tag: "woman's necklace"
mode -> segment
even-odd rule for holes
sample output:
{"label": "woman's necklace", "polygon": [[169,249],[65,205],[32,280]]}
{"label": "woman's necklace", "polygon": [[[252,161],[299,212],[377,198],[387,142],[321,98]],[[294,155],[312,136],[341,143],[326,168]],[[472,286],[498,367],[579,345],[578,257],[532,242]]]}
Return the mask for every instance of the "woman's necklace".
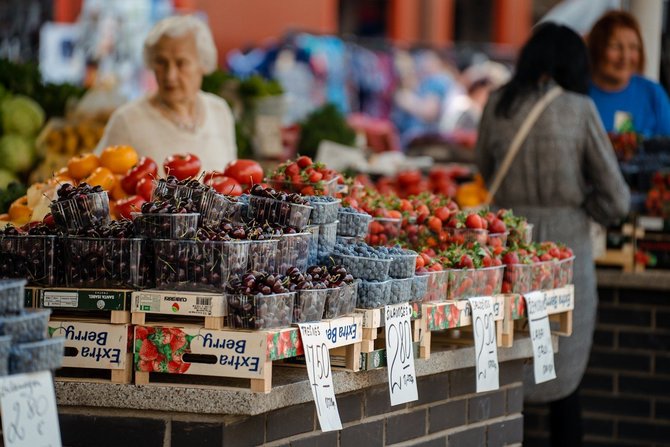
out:
{"label": "woman's necklace", "polygon": [[192,115],[190,119],[184,119],[184,117],[177,113],[165,102],[158,96],[156,98],[157,104],[163,112],[163,115],[179,129],[194,133],[197,129],[199,123],[200,113],[199,102],[196,98],[194,105]]}

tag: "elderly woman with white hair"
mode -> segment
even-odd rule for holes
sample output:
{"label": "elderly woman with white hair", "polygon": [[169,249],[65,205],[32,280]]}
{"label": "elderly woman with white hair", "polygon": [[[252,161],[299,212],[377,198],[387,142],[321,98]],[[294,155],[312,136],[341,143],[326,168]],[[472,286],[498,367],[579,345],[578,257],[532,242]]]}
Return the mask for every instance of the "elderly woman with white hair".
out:
{"label": "elderly woman with white hair", "polygon": [[223,170],[225,165],[236,158],[234,119],[228,105],[219,97],[200,90],[203,76],[215,70],[217,65],[217,51],[209,28],[200,20],[191,16],[177,16],[167,18],[157,23],[149,33],[144,43],[144,62],[154,72],[158,88],[156,92],[122,106],[113,113],[98,146],[99,150],[111,145],[130,145],[142,156],[150,157],[160,164],[167,156],[177,153],[192,153],[200,158],[203,168],[207,170]]}

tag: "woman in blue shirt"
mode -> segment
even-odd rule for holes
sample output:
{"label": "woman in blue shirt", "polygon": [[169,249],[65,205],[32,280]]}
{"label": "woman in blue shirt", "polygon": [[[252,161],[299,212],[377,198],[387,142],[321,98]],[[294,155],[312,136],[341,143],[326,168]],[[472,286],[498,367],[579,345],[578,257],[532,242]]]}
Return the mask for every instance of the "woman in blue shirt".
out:
{"label": "woman in blue shirt", "polygon": [[670,102],[667,94],[661,85],[640,75],[644,68],[645,56],[639,25],[634,17],[627,12],[615,10],[605,14],[596,22],[588,36],[588,45],[593,71],[589,94],[595,103],[605,128],[609,132],[635,131],[645,137],[662,136],[670,136]]}

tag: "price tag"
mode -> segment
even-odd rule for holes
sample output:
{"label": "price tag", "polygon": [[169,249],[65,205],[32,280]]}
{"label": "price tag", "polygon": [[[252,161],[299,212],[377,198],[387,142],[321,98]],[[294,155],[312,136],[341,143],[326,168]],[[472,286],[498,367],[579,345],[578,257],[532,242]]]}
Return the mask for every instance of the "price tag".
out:
{"label": "price tag", "polygon": [[5,447],[61,447],[61,441],[52,375],[49,371],[37,372],[39,373],[19,374],[0,378],[0,405],[2,413],[2,428]]}
{"label": "price tag", "polygon": [[416,380],[410,319],[413,310],[407,302],[402,304],[385,306],[385,327],[387,362],[388,378],[391,406],[418,400],[418,394]]}
{"label": "price tag", "polygon": [[554,356],[552,344],[549,320],[546,309],[544,293],[537,291],[525,295],[528,318],[534,357],[534,372],[535,382],[539,384],[556,378],[554,363]]}
{"label": "price tag", "polygon": [[475,346],[476,388],[477,393],[499,389],[499,369],[497,353],[496,330],[494,317],[492,297],[474,297],[468,299],[472,310],[472,320]]}
{"label": "price tag", "polygon": [[335,397],[329,353],[326,336],[326,325],[322,323],[300,323],[299,327],[304,350],[309,379],[321,429],[324,432],[342,429],[340,418]]}

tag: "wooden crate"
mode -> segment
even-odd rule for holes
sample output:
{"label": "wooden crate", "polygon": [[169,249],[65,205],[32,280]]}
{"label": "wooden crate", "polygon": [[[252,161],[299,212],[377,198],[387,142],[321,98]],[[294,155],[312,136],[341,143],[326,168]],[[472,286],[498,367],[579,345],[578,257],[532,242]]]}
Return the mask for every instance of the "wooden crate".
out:
{"label": "wooden crate", "polygon": [[[385,333],[384,308],[377,308],[375,309],[357,309],[356,312],[362,316],[362,331],[361,352],[368,353],[384,348],[383,341]],[[421,316],[422,307],[420,302],[412,302],[410,305],[412,309],[412,314],[411,318],[413,330],[413,340],[418,342],[419,332],[419,320]]]}
{"label": "wooden crate", "polygon": [[[564,287],[553,289],[543,291],[545,298],[545,303],[551,326],[553,333],[560,336],[571,336],[573,329],[574,291],[574,285],[571,284]],[[508,319],[505,324],[513,324],[515,327],[515,331],[524,332],[528,332],[528,324],[525,303],[521,295],[506,295],[506,307],[509,306],[510,312],[506,314]]]}
{"label": "wooden crate", "polygon": [[[440,344],[472,344],[472,337],[452,337],[457,334],[467,333],[472,324],[471,311],[467,299],[457,301],[451,301],[424,303],[422,307],[422,317],[418,329],[415,333],[420,343],[419,359],[430,359],[431,343]],[[496,323],[496,335],[499,347],[503,336],[503,322],[505,315],[505,302],[504,295],[495,295],[493,299],[494,319]],[[433,333],[438,331],[447,331],[436,338]],[[449,330],[459,330],[457,333],[449,333]]]}
{"label": "wooden crate", "polygon": [[54,318],[49,320],[48,333],[50,337],[64,336],[65,340],[65,350],[62,368],[56,371],[56,380],[63,381],[98,382],[106,382],[127,384],[132,382],[132,356],[129,351],[132,331],[130,324],[113,324],[105,321],[95,320],[74,321]]}
{"label": "wooden crate", "polygon": [[36,307],[51,309],[53,316],[63,319],[93,319],[104,320],[110,323],[119,324],[127,324],[131,322],[130,303],[132,290],[75,289],[69,288],[45,288],[37,290],[35,299]]}
{"label": "wooden crate", "polygon": [[[194,325],[176,325],[170,326],[154,324],[135,327],[134,354],[135,384],[140,385],[163,385],[210,384],[249,388],[254,392],[271,392],[273,363],[303,355],[303,351],[298,328],[294,327],[282,329],[254,331],[238,330],[213,330]],[[332,354],[338,354],[336,348],[343,348],[348,357],[351,369],[357,369],[360,352],[361,328],[361,316],[355,315],[324,321],[328,338],[328,347]],[[170,337],[170,346],[176,348],[176,361],[172,364],[161,365],[165,360],[158,357],[164,348],[155,344],[157,336],[163,343]],[[155,371],[155,360],[160,360],[158,365],[160,372]]]}
{"label": "wooden crate", "polygon": [[143,325],[148,323],[173,322],[191,323],[203,326],[206,329],[224,329],[226,312],[225,296],[221,293],[211,293],[155,290],[143,290],[132,293],[131,309],[132,313],[132,324]]}

